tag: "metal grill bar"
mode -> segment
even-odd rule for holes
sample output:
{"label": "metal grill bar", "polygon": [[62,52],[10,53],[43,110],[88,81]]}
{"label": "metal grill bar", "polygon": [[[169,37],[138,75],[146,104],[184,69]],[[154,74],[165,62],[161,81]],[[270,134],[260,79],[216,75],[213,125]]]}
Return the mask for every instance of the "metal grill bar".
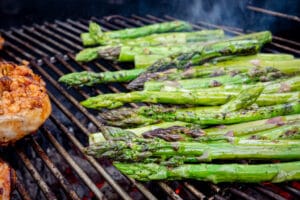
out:
{"label": "metal grill bar", "polygon": [[185,182],[183,183],[185,187],[197,197],[197,198],[202,200],[203,199],[206,197],[203,193],[199,191],[193,186],[187,182]]}
{"label": "metal grill bar", "polygon": [[300,22],[300,18],[297,16],[290,15],[274,11],[269,10],[262,8],[261,8],[254,6],[248,5],[247,7],[248,9],[253,11],[262,13],[267,14],[278,17],[280,17],[291,20],[298,22]]}
{"label": "metal grill bar", "polygon": [[[40,56],[46,56],[48,55],[36,48],[33,48],[32,46],[25,42],[14,36],[9,32],[4,32],[1,34],[5,35],[3,36],[17,42],[31,50],[33,52]],[[7,41],[6,44],[8,44]],[[33,57],[32,55],[31,58]]]}
{"label": "metal grill bar", "polygon": [[[47,31],[40,28],[39,27],[35,28],[32,27],[30,28],[26,26],[22,26],[24,30],[25,30],[32,33],[37,36],[41,38],[51,44],[67,52],[72,52],[74,51],[62,45],[54,40],[51,39],[38,32],[38,31],[42,31],[47,33],[47,32]],[[48,31],[48,34],[50,34],[55,37],[57,38],[55,39],[59,39],[65,42],[65,41],[69,41],[65,43],[67,43],[70,41],[66,40],[65,39],[58,36],[54,33],[49,33]],[[75,46],[73,46],[74,48],[80,49],[80,47],[78,48]],[[70,43],[71,45],[73,44],[71,43]]]}
{"label": "metal grill bar", "polygon": [[256,199],[243,192],[241,192],[241,191],[234,188],[229,188],[228,190],[234,194],[240,197],[241,197],[246,200],[256,200]]}
{"label": "metal grill bar", "polygon": [[[14,34],[19,35],[19,37],[23,37],[23,38],[28,40],[29,41],[45,50],[54,54],[59,54],[61,53],[48,45],[44,43],[42,43],[35,38],[32,37],[25,33],[22,29],[18,30],[19,29],[12,28]],[[47,55],[47,53],[44,54]]]}
{"label": "metal grill bar", "polygon": [[255,187],[256,189],[265,194],[273,198],[273,199],[280,200],[285,200],[285,198],[281,197],[281,196],[270,191],[262,187]]}
{"label": "metal grill bar", "polygon": [[162,188],[168,193],[169,197],[173,199],[174,200],[182,200],[182,198],[173,191],[167,184],[163,182],[159,182],[158,185]]}
{"label": "metal grill bar", "polygon": [[[55,24],[53,24],[45,23],[45,24],[41,26],[42,30],[47,31],[49,32],[49,34],[55,33],[53,31],[57,31],[58,33],[68,37],[75,41],[79,44],[81,44],[81,40],[76,36],[73,33],[65,31]],[[48,30],[43,30],[46,29],[49,28]],[[35,25],[36,27],[39,25]],[[54,30],[52,31],[50,32],[50,30]],[[68,39],[67,41],[69,41]],[[70,43],[72,43],[71,41]]]}
{"label": "metal grill bar", "polygon": [[31,199],[27,191],[24,187],[24,185],[19,181],[21,180],[16,179],[16,181],[15,186],[17,190],[21,196],[23,200],[31,200]]}

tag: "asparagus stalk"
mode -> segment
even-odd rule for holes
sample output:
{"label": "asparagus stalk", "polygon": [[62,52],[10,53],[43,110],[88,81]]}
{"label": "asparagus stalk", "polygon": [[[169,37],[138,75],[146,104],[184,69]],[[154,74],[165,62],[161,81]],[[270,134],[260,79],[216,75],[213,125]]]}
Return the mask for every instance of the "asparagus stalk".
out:
{"label": "asparagus stalk", "polygon": [[[275,61],[286,61],[294,59],[293,55],[287,54],[275,54],[261,53],[259,54],[247,56],[236,56],[232,57],[232,56],[228,57],[227,60],[220,60],[217,62],[212,62],[212,64],[210,64],[206,63],[205,65],[211,66],[209,65],[221,67],[230,66],[237,66],[242,67],[249,61],[248,65],[259,64],[259,66],[262,66],[261,61],[273,61],[276,63]],[[164,57],[165,56],[157,55],[135,55],[134,60],[135,69],[136,68],[146,68],[150,66],[160,59]],[[274,65],[270,65],[268,66],[272,66]],[[252,61],[254,60],[255,62]]]}
{"label": "asparagus stalk", "polygon": [[229,135],[233,137],[241,137],[256,134],[254,133],[266,131],[285,125],[287,125],[297,123],[300,121],[300,115],[298,114],[293,114],[295,115],[279,116],[268,119],[259,120],[236,124],[228,125],[223,125],[209,128],[205,129],[202,130],[204,134],[205,135],[210,137],[221,136]]}
{"label": "asparagus stalk", "polygon": [[[172,68],[183,69],[196,64],[200,64],[204,62],[212,59],[218,57],[233,55],[244,55],[255,54],[260,48],[263,44],[271,40],[271,36],[270,32],[260,32],[258,33],[250,34],[231,39],[226,41],[222,41],[202,46],[197,50],[193,49],[189,52],[175,55],[162,59],[156,62],[148,68],[146,72],[142,74],[134,81],[130,83],[129,88],[133,89],[142,87],[143,83],[151,78],[151,73],[159,71],[164,71]],[[248,40],[253,38],[256,40]]]}
{"label": "asparagus stalk", "polygon": [[300,121],[298,121],[293,124],[288,125],[279,127],[280,128],[273,129],[266,131],[259,132],[253,135],[248,135],[241,138],[242,139],[266,139],[270,140],[283,139],[287,139],[285,138],[292,139],[300,139],[299,135],[300,131]]}
{"label": "asparagus stalk", "polygon": [[210,181],[214,183],[229,182],[241,182],[250,183],[269,182],[276,183],[294,180],[300,180],[300,162],[296,161],[292,162],[279,163],[265,164],[252,164],[248,165],[244,164],[185,164],[175,167],[165,166],[153,163],[146,164],[140,163],[121,163],[115,162],[114,166],[124,174],[130,177],[140,181],[163,180],[172,180],[193,179],[201,181]]}
{"label": "asparagus stalk", "polygon": [[145,70],[141,69],[135,69],[133,70],[123,70],[111,72],[110,71],[106,72],[97,73],[88,71],[79,72],[75,72],[67,74],[61,77],[60,77],[58,81],[66,84],[72,86],[92,86],[96,84],[104,83],[119,82],[127,82],[134,79],[136,77]]}
{"label": "asparagus stalk", "polygon": [[[193,67],[188,69],[184,71],[177,70],[172,73],[168,72],[166,73],[165,77],[170,80],[172,79],[176,80],[183,79],[202,77],[216,76],[228,73],[234,73],[251,71],[255,71],[257,70],[265,72],[263,73],[279,71],[287,75],[296,75],[300,73],[300,69],[299,68],[300,64],[300,60],[298,59],[282,61],[272,61],[257,59],[253,59],[248,61],[243,60],[239,61],[238,60],[229,62],[223,61],[225,62],[218,62],[209,66],[203,66]],[[163,72],[160,71],[158,79],[164,79]],[[280,56],[273,56],[274,59],[282,57]],[[253,56],[245,56],[248,57],[255,57]]]}
{"label": "asparagus stalk", "polygon": [[[248,87],[240,92],[208,92],[206,93],[194,91],[195,92],[172,92],[164,93],[166,92],[146,91],[139,91],[127,93],[119,93],[103,94],[93,97],[91,97],[81,102],[81,105],[88,108],[95,109],[107,108],[110,109],[116,108],[122,106],[126,103],[135,103],[139,102],[152,103],[159,103],[179,104],[187,105],[185,104],[196,105],[208,105],[212,106],[217,105],[221,105],[225,104],[222,108],[223,111],[234,111],[246,106],[246,107],[252,104],[256,101],[256,104],[260,106],[272,105],[277,104],[281,104],[293,101],[298,100],[300,93],[298,92],[287,93],[277,94],[263,94],[259,96],[264,87],[256,86]],[[236,99],[232,102],[228,101],[234,98]],[[225,103],[230,102],[227,104]]]}
{"label": "asparagus stalk", "polygon": [[221,113],[219,107],[205,107],[183,108],[180,109],[176,108],[167,108],[160,106],[143,106],[136,109],[128,108],[124,108],[115,110],[101,114],[101,116],[108,124],[117,126],[121,127],[126,127],[129,125],[147,125],[157,123],[163,121],[167,122],[174,121],[180,121],[188,123],[192,123],[202,125],[209,125],[230,124],[254,121],[259,120],[266,119],[274,117],[295,114],[300,114],[300,105],[299,100],[294,102],[269,106],[255,108],[227,113]]}
{"label": "asparagus stalk", "polygon": [[100,114],[100,118],[108,125],[113,126],[127,128],[132,127],[136,127],[140,125],[146,125],[155,124],[161,122],[161,120],[153,119],[146,117],[143,116],[138,114],[138,109],[134,108],[122,108],[118,109],[112,110],[108,112],[104,112]]}
{"label": "asparagus stalk", "polygon": [[279,71],[267,73],[259,70],[249,71],[251,72],[245,73],[231,74],[227,74],[220,76],[204,78],[199,78],[189,79],[170,81],[152,81],[146,82],[144,86],[144,90],[149,91],[157,91],[164,90],[165,87],[175,87],[181,89],[192,90],[202,88],[219,87],[223,85],[230,85],[239,84],[237,85],[253,83],[260,81],[264,82],[272,80],[277,79],[284,75]]}
{"label": "asparagus stalk", "polygon": [[[105,127],[109,133],[110,137],[107,137],[111,139],[116,138],[125,138],[142,137],[142,133],[147,133],[156,130],[161,129],[168,130],[173,127],[187,128],[187,129],[192,127],[196,129],[196,127],[200,129],[200,126],[182,122],[178,122],[177,121],[173,122],[168,122],[160,123],[152,125],[135,128],[129,129],[123,129],[116,127],[107,126]],[[101,132],[97,132],[95,133],[89,134],[89,143],[90,145],[96,143],[101,142],[106,140]]]}
{"label": "asparagus stalk", "polygon": [[300,105],[299,100],[291,103],[274,105],[275,106],[270,106],[248,109],[250,110],[241,110],[233,112],[226,113],[222,113],[217,109],[215,113],[213,109],[205,109],[201,108],[199,109],[195,108],[187,109],[179,109],[175,110],[166,108],[153,106],[154,107],[143,107],[139,110],[142,115],[154,119],[166,121],[172,121],[174,120],[203,125],[231,124],[257,120],[269,118],[282,115],[296,114],[300,114]]}
{"label": "asparagus stalk", "polygon": [[168,22],[155,24],[136,28],[131,28],[119,30],[114,31],[102,32],[101,27],[97,24],[93,22],[90,23],[89,28],[89,33],[85,33],[81,34],[81,38],[84,46],[91,45],[101,44],[101,45],[105,44],[110,43],[110,40],[119,39],[137,38],[140,37],[150,35],[155,33],[176,32],[184,31],[188,31],[192,30],[192,26],[188,23],[181,21],[171,21],[173,22]]}
{"label": "asparagus stalk", "polygon": [[[126,137],[130,138],[134,137],[155,138],[160,138],[169,141],[189,141],[193,140],[200,141],[208,141],[223,140],[232,141],[233,138],[250,139],[268,139],[272,140],[279,139],[299,138],[299,128],[294,126],[299,126],[300,120],[300,115],[295,115],[281,116],[268,119],[224,126],[225,125],[204,129],[197,125],[177,121],[173,122],[166,122],[142,127],[127,129],[123,129],[112,127],[107,127],[108,130],[113,138],[117,138]],[[89,135],[89,144],[92,145],[105,140],[102,133],[94,133]]]}
{"label": "asparagus stalk", "polygon": [[157,138],[153,139],[133,138],[128,140],[120,139],[105,141],[86,147],[86,153],[99,158],[106,158],[113,159],[114,161],[137,162],[148,162],[149,160],[161,162],[170,162],[170,164],[189,163],[210,162],[214,160],[258,159],[275,160],[273,159],[284,160],[294,160],[300,158],[299,149],[300,151],[300,141],[295,140],[293,141],[286,140],[274,141],[265,141],[253,140],[249,143],[245,142],[243,144],[223,142],[214,143],[188,142],[168,142]]}
{"label": "asparagus stalk", "polygon": [[131,46],[126,46],[108,47],[104,49],[100,49],[98,52],[99,58],[103,58],[109,60],[114,60],[120,62],[130,62],[134,61],[135,56],[138,55],[158,55],[162,57],[165,57],[175,53],[188,51],[192,48],[195,48],[202,44],[203,46],[203,43],[193,43],[191,44],[190,43],[186,44],[177,46],[151,46],[147,47]]}
{"label": "asparagus stalk", "polygon": [[198,88],[196,87],[192,89],[179,88],[175,86],[169,85],[163,86],[160,90],[160,91],[167,92],[191,92],[195,91],[200,93],[219,92],[237,92],[247,88],[250,86],[254,86],[259,84],[263,84],[265,88],[263,91],[264,94],[277,93],[283,93],[288,92],[299,91],[300,89],[300,77],[298,76],[297,76],[285,79],[279,79],[274,81],[259,83],[243,85],[239,84],[231,85],[231,84],[218,87],[208,88]]}

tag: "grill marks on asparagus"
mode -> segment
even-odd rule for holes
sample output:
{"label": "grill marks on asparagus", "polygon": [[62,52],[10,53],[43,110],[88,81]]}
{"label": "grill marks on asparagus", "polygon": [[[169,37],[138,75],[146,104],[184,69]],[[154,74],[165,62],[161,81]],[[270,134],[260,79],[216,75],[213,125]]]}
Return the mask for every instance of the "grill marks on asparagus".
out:
{"label": "grill marks on asparagus", "polygon": [[101,114],[101,116],[108,124],[123,127],[129,125],[141,126],[142,125],[147,125],[164,121],[169,122],[176,121],[180,121],[188,123],[192,123],[202,125],[207,125],[230,124],[246,122],[270,118],[278,116],[296,114],[300,113],[300,105],[299,100],[293,102],[284,104],[280,104],[271,106],[257,107],[252,107],[232,112],[225,113],[220,111],[220,107],[203,107],[181,108],[172,107],[154,106],[143,106],[135,109],[129,108],[124,108],[118,109],[108,112]]}

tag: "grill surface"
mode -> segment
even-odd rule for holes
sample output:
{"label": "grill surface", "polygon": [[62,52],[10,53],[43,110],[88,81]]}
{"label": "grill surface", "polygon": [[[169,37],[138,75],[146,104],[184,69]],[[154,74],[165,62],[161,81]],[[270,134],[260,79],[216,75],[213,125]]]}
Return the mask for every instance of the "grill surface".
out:
{"label": "grill surface", "polygon": [[[98,161],[91,157],[85,155],[82,150],[88,144],[87,135],[91,132],[101,131],[102,125],[96,117],[95,112],[89,111],[82,107],[78,102],[90,96],[102,93],[127,91],[124,84],[115,84],[101,85],[91,88],[68,88],[56,81],[63,74],[78,71],[86,70],[99,71],[110,71],[133,68],[132,64],[117,64],[101,60],[85,64],[77,63],[74,59],[74,54],[82,48],[79,36],[80,33],[88,29],[88,20],[81,19],[77,20],[68,19],[64,21],[57,21],[40,25],[35,24],[30,27],[24,26],[19,29],[13,28],[7,31],[0,31],[7,41],[5,47],[1,54],[1,59],[9,61],[20,62],[25,59],[30,61],[30,65],[35,72],[41,75],[46,82],[53,107],[53,111],[50,117],[37,133],[22,140],[13,147],[4,148],[0,150],[1,156],[12,165],[17,175],[17,180],[13,194],[12,199],[130,199],[250,199],[296,199],[300,197],[300,183],[292,182],[281,184],[220,184],[216,185],[211,183],[195,181],[181,181],[140,183],[124,176],[112,167],[110,163],[104,160]],[[90,18],[102,25],[104,30],[113,30],[123,28],[140,26],[165,21],[174,20],[174,18],[167,16],[160,18],[148,15],[144,17],[133,15],[128,18],[116,15],[103,18]],[[274,41],[263,50],[267,52],[282,52],[291,53],[296,56],[300,56],[300,43],[283,38],[274,36]],[[244,31],[238,28],[225,27],[200,21],[194,25],[195,30],[205,28],[222,28],[230,35],[242,34]]]}

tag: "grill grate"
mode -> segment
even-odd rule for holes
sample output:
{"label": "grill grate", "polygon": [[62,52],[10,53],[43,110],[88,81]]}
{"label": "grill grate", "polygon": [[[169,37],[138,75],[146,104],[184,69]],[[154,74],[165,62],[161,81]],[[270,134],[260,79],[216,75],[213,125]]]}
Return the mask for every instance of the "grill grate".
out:
{"label": "grill grate", "polygon": [[[300,184],[296,182],[281,184],[270,184],[266,185],[254,184],[217,184],[195,181],[182,181],[141,183],[122,175],[105,160],[97,160],[83,153],[83,147],[87,145],[87,135],[91,132],[100,131],[102,127],[94,112],[90,112],[81,106],[78,102],[90,96],[102,93],[127,91],[125,85],[116,83],[89,88],[68,88],[58,83],[57,79],[64,74],[76,71],[88,70],[99,71],[112,71],[124,68],[132,68],[132,65],[120,65],[102,60],[84,64],[77,63],[74,59],[74,53],[81,49],[79,34],[88,29],[88,20],[81,19],[77,20],[68,19],[64,22],[58,20],[53,23],[47,22],[41,25],[35,24],[31,27],[23,26],[19,29],[13,28],[7,31],[0,31],[7,41],[4,49],[1,53],[1,57],[6,60],[20,62],[25,59],[30,61],[30,65],[35,72],[41,75],[46,82],[53,108],[51,116],[35,135],[27,137],[19,142],[15,146],[1,149],[1,154],[13,167],[18,177],[12,199],[121,199],[201,199],[275,199],[295,199],[300,197]],[[128,27],[132,27],[172,20],[175,18],[168,16],[161,18],[149,15],[145,17],[133,15],[129,18],[115,15],[99,19],[94,17],[90,19],[100,24],[104,30],[113,30]],[[275,36],[273,42],[264,49],[268,52],[283,52],[292,53],[296,56],[300,56],[300,44],[291,40]],[[242,34],[243,30],[236,28],[220,26],[200,21],[194,25],[194,29],[211,28],[222,28],[230,35]]]}

